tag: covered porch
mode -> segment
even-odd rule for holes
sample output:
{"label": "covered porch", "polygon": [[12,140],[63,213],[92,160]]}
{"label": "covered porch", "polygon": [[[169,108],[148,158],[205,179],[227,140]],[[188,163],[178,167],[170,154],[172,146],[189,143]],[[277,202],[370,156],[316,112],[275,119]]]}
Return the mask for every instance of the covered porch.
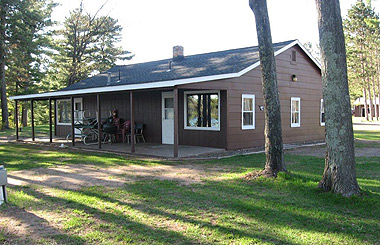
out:
{"label": "covered porch", "polygon": [[[185,130],[184,119],[184,96],[185,90],[175,87],[164,89],[156,89],[133,91],[122,91],[107,93],[99,93],[73,94],[69,96],[62,96],[56,92],[52,96],[36,97],[15,99],[15,112],[16,140],[22,140],[34,142],[43,142],[58,145],[62,144],[76,148],[126,154],[134,154],[167,158],[188,157],[211,154],[225,151],[224,143],[225,127],[218,130]],[[98,137],[95,142],[85,145],[82,137],[69,137],[69,143],[64,135],[76,135],[76,114],[78,110],[78,98],[81,102],[80,110],[93,110],[97,122],[103,122],[108,116],[111,108],[120,110],[121,117],[132,122],[130,126],[130,139],[134,139],[135,123],[145,123],[147,127],[145,132],[146,142],[131,140],[127,143],[105,143],[102,137]],[[36,102],[40,100],[48,100],[49,128],[48,137],[37,137],[35,130],[34,110]],[[22,100],[31,102],[31,137],[27,139],[19,137],[18,118],[18,103]],[[70,108],[68,114],[70,114],[69,121],[62,124],[58,115],[58,105],[59,101],[66,101]],[[102,123],[97,123],[94,129],[98,132],[102,132]],[[224,92],[219,92],[218,99],[222,98],[224,104],[226,99]],[[171,119],[171,124],[164,126],[166,119]],[[169,136],[173,142],[163,142]],[[223,106],[217,105],[218,108],[227,108]],[[219,115],[217,119],[221,120]]]}

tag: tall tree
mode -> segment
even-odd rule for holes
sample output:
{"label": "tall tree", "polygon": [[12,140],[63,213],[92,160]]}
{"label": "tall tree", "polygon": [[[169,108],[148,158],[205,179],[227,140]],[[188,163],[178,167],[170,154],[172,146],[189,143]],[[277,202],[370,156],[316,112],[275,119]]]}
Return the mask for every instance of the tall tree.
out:
{"label": "tall tree", "polygon": [[376,66],[373,60],[375,57],[375,47],[379,44],[374,44],[377,42],[375,21],[379,18],[372,7],[370,0],[366,3],[362,0],[358,0],[349,10],[347,16],[344,21],[344,30],[346,39],[346,43],[348,67],[348,72],[350,89],[354,99],[363,96],[364,100],[365,118],[372,121],[374,112],[373,108],[373,89],[371,90],[376,71]]}
{"label": "tall tree", "polygon": [[4,129],[9,128],[9,121],[8,104],[7,100],[6,81],[5,77],[6,55],[6,41],[7,43],[6,36],[7,14],[8,10],[9,12],[9,8],[10,2],[7,0],[2,0],[0,3],[0,73],[1,85],[0,89],[1,109],[1,114],[2,118],[1,121],[1,129]]}
{"label": "tall tree", "polygon": [[[2,124],[3,128],[9,127],[9,117],[7,99],[7,93],[12,94],[30,92],[29,89],[38,82],[43,75],[40,71],[41,67],[41,56],[45,53],[44,49],[49,46],[49,38],[45,28],[53,24],[50,19],[51,12],[55,4],[48,0],[3,0],[0,2],[1,14],[0,19],[1,23],[0,26],[1,40],[0,59],[2,114]],[[24,105],[22,112],[26,112]]]}
{"label": "tall tree", "polygon": [[[43,65],[46,61],[46,56],[50,54],[49,50],[52,46],[51,39],[51,31],[46,30],[54,24],[50,19],[53,8],[57,5],[48,0],[24,0],[19,3],[18,9],[12,13],[12,18],[16,20],[23,20],[21,21],[14,21],[9,28],[12,34],[9,47],[10,53],[8,56],[8,70],[7,74],[8,86],[10,94],[29,93],[35,93],[40,92],[41,82],[45,75]],[[27,125],[27,110],[30,104],[25,102],[21,104],[22,108],[21,113],[22,123],[24,127]]]}
{"label": "tall tree", "polygon": [[86,78],[91,74],[106,70],[115,65],[116,60],[131,59],[129,52],[125,51],[120,47],[115,46],[121,39],[122,26],[118,25],[116,20],[108,16],[98,16],[99,13],[103,6],[93,15],[86,13],[82,5],[81,7],[71,12],[69,17],[64,20],[64,28],[57,33],[62,37],[58,42],[59,55],[56,56],[57,66],[57,70],[63,74],[62,81],[66,85],[71,85],[81,80]]}
{"label": "tall tree", "polygon": [[331,191],[335,193],[339,193],[347,197],[357,194],[360,192],[356,178],[354,146],[353,133],[347,75],[347,69],[345,43],[343,31],[339,0],[326,1],[322,0],[316,0],[318,15],[319,37],[320,43],[322,67],[322,76],[323,96],[325,108],[326,124],[325,124],[327,152],[325,162],[325,167],[322,179],[319,184],[319,187],[326,191]]}
{"label": "tall tree", "polygon": [[286,171],[283,155],[283,144],[282,137],[281,116],[279,96],[277,82],[276,66],[271,35],[269,19],[266,0],[250,0],[249,4],[255,16],[257,33],[259,46],[259,52],[262,75],[262,85],[264,101],[265,125],[265,129],[264,133],[265,137],[265,152],[266,156],[265,173],[268,175],[276,176],[278,171]]}

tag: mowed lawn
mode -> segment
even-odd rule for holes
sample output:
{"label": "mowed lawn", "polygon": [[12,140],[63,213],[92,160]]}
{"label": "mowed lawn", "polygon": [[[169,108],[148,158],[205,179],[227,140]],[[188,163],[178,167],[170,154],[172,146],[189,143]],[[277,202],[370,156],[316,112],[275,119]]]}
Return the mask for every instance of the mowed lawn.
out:
{"label": "mowed lawn", "polygon": [[[186,163],[197,169],[210,170],[210,175],[205,175],[200,183],[185,185],[179,181],[138,177],[119,186],[102,186],[82,187],[78,189],[63,188],[34,183],[9,186],[9,204],[0,206],[0,243],[5,244],[123,244],[127,243],[146,244],[189,244],[193,243],[216,244],[376,244],[380,242],[380,157],[357,158],[357,173],[362,192],[361,197],[343,198],[334,194],[321,192],[317,187],[323,170],[324,160],[317,157],[286,155],[289,172],[280,174],[277,179],[260,179],[248,181],[241,178],[249,171],[262,169],[265,158],[263,154],[233,157],[228,159]],[[180,165],[184,163],[152,160],[128,159],[121,156],[80,152],[67,150],[43,148],[24,144],[1,144],[0,149],[0,162],[6,165],[10,176],[18,170],[48,167],[71,164],[83,164],[101,169],[119,168],[131,165],[149,168]],[[216,174],[212,172],[216,165],[220,170]],[[10,217],[12,221],[1,221]],[[124,175],[133,175],[133,171]],[[116,176],[109,176],[110,181]]]}
{"label": "mowed lawn", "polygon": [[[49,125],[35,125],[35,135],[36,137],[43,136],[49,136]],[[22,127],[20,132],[19,130],[19,137],[24,137],[29,138],[27,137],[32,137],[32,130],[30,126],[26,127]],[[5,130],[1,130],[0,133],[0,137],[15,137],[16,134],[15,129],[7,129]],[[52,128],[54,131],[54,126]]]}

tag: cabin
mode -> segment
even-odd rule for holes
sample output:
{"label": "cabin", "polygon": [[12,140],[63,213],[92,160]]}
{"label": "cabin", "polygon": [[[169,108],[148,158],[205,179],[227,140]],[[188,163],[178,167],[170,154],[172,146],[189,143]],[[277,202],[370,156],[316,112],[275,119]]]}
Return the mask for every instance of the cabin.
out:
{"label": "cabin", "polygon": [[[169,59],[115,67],[58,91],[35,94],[13,96],[17,107],[17,101],[26,100],[49,100],[51,124],[55,124],[54,131],[50,133],[50,140],[54,137],[65,137],[71,133],[75,134],[75,121],[92,113],[100,121],[110,116],[112,111],[117,110],[117,117],[143,125],[144,141],[155,144],[173,145],[173,156],[178,156],[178,146],[192,146],[218,148],[228,150],[236,150],[264,146],[264,108],[258,46],[185,56],[181,46],[174,46],[173,57]],[[320,64],[303,46],[297,39],[273,44],[276,62],[279,93],[281,108],[283,139],[284,143],[294,143],[318,141],[324,140],[324,113]],[[140,144],[131,139],[132,151]],[[131,132],[135,134],[135,124],[131,123]],[[72,144],[80,140],[72,137]],[[103,147],[99,138],[99,148]],[[83,111],[81,115],[74,112]]]}
{"label": "cabin", "polygon": [[[365,117],[365,101],[364,97],[360,97],[356,99],[353,104],[353,115],[356,117]],[[367,99],[367,109],[369,115],[371,113],[371,110],[374,116],[375,112],[374,114],[375,109],[379,114],[379,97],[375,97],[377,98],[373,99],[372,106],[372,110],[370,108],[370,101],[371,100]]]}

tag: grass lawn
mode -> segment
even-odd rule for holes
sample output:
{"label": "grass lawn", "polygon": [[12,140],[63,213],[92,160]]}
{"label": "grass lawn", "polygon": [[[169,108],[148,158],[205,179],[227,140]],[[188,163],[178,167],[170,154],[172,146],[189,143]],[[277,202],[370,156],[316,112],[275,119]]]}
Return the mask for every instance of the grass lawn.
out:
{"label": "grass lawn", "polygon": [[355,143],[355,147],[358,148],[380,148],[380,130],[355,130],[354,133]]}
{"label": "grass lawn", "polygon": [[380,130],[355,130],[354,133],[354,137],[355,139],[366,140],[373,140],[380,141]]}
{"label": "grass lawn", "polygon": [[[35,125],[35,133],[36,137],[43,136],[48,136],[49,134],[49,125]],[[27,126],[29,127],[22,127],[22,131],[18,133],[20,137],[31,137],[32,135],[31,127]],[[16,135],[15,130],[16,129],[6,129],[8,130],[4,130],[0,131],[0,137],[14,136]],[[53,125],[53,129],[54,131],[54,127]]]}
{"label": "grass lawn", "polygon": [[[117,187],[94,186],[77,189],[66,189],[33,183],[9,188],[9,204],[0,206],[0,243],[112,244],[136,243],[141,244],[182,244],[199,243],[212,244],[217,243],[230,244],[377,244],[380,240],[380,157],[357,158],[357,177],[363,193],[358,197],[346,198],[319,191],[316,186],[322,175],[324,162],[322,158],[292,155],[285,155],[290,173],[283,173],[275,180],[262,178],[248,182],[241,178],[245,173],[263,168],[264,154],[257,155],[233,157],[228,159],[188,163],[199,169],[210,169],[217,166],[222,170],[215,174],[205,175],[202,179],[202,183],[187,185],[174,181],[150,178],[137,178],[133,181],[126,181],[124,185]],[[102,168],[111,168],[131,165],[150,166],[175,166],[184,164],[159,161],[127,159],[120,156],[79,152],[67,150],[42,149],[36,146],[20,144],[2,144],[0,148],[0,162],[4,163],[12,176],[13,171],[38,167],[47,167],[68,164],[85,164]],[[39,220],[41,229],[51,229],[50,235],[37,238],[12,232],[8,223],[1,223],[2,214],[16,214],[20,223],[28,223],[29,217]]]}

